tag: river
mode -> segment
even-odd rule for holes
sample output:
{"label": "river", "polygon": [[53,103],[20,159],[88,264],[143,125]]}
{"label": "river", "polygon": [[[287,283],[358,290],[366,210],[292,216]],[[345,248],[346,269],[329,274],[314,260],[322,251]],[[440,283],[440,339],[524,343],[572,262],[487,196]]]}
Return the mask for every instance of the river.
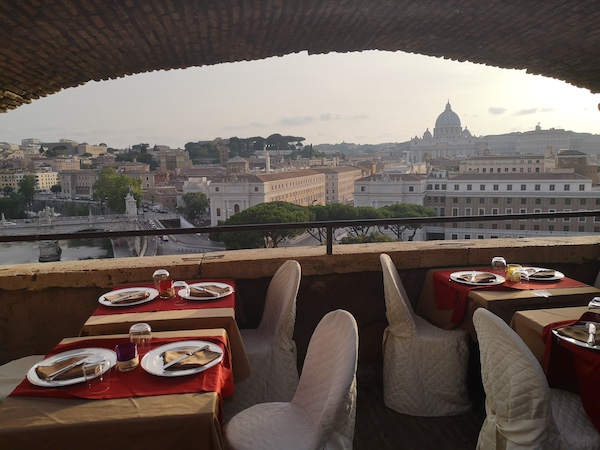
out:
{"label": "river", "polygon": [[[29,263],[38,263],[40,254],[37,242],[16,242],[12,243],[0,243],[0,265],[22,264]],[[96,259],[108,257],[108,252],[104,247],[79,240],[69,246],[69,241],[59,241],[61,249],[62,247],[61,261],[88,259]]]}

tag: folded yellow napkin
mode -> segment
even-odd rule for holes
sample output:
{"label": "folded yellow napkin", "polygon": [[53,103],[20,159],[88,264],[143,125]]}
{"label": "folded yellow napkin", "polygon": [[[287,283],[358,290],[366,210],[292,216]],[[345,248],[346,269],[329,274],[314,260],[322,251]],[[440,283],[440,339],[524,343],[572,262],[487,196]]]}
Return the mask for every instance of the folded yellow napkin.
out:
{"label": "folded yellow napkin", "polygon": [[103,298],[113,304],[118,304],[134,302],[147,298],[151,293],[147,290],[141,290],[139,291],[132,291],[122,292],[114,294],[105,294]]}
{"label": "folded yellow napkin", "polygon": [[459,280],[468,282],[481,283],[487,283],[492,282],[496,280],[496,275],[489,273],[477,273],[473,278],[472,274],[468,273],[457,277]]}
{"label": "folded yellow napkin", "polygon": [[588,330],[583,326],[571,325],[573,326],[567,326],[557,329],[557,332],[562,335],[569,337],[582,342],[587,342],[589,335]]}
{"label": "folded yellow napkin", "polygon": [[[167,370],[181,370],[194,368],[203,366],[218,358],[222,354],[207,349],[198,352],[188,357],[168,368]],[[195,347],[166,351],[163,355],[164,363],[165,365],[178,358],[195,349]]]}
{"label": "folded yellow napkin", "polygon": [[536,271],[530,274],[528,278],[550,278],[555,276],[556,274],[554,270],[548,269],[544,269],[542,270]]}
{"label": "folded yellow napkin", "polygon": [[[75,356],[55,363],[50,365],[38,365],[35,370],[38,376],[41,380],[45,380],[52,374],[59,370],[84,359],[90,355],[85,355],[81,356]],[[55,377],[54,380],[67,380],[83,376],[82,366],[78,365]]]}
{"label": "folded yellow napkin", "polygon": [[221,287],[214,285],[205,285],[201,287],[190,287],[190,295],[194,297],[216,297],[230,291],[230,287]]}

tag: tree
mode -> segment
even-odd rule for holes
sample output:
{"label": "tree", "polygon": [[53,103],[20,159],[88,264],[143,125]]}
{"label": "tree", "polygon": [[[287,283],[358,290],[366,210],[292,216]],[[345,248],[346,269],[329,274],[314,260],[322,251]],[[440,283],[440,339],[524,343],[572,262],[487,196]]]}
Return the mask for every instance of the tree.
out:
{"label": "tree", "polygon": [[[383,217],[388,218],[428,217],[433,217],[437,215],[432,208],[428,208],[420,205],[410,204],[394,204],[380,208]],[[387,226],[394,234],[399,241],[402,241],[404,232],[413,229],[412,235],[409,236],[409,241],[413,239],[416,233],[417,229],[421,228],[420,224],[411,225],[405,224],[395,224]]]}
{"label": "tree", "polygon": [[[266,224],[275,223],[307,222],[313,218],[308,208],[286,202],[278,201],[274,202],[264,203],[254,206],[234,215],[218,225]],[[277,247],[279,243],[285,239],[293,237],[303,233],[304,229],[256,231],[229,233],[211,233],[210,239],[224,242],[228,250],[250,248],[271,247]]]}
{"label": "tree", "polygon": [[[331,203],[326,205],[313,205],[308,207],[315,221],[352,220],[357,218],[358,214],[357,210],[354,206],[340,203]],[[322,227],[323,228],[316,228],[307,230],[309,234],[319,241],[322,245],[326,240],[326,228]]]}
{"label": "tree", "polygon": [[189,193],[185,193],[183,197],[183,201],[185,205],[180,209],[185,218],[191,222],[195,222],[195,220],[202,217],[209,205],[209,201],[207,197],[204,193],[200,192]]}
{"label": "tree", "polygon": [[2,213],[7,218],[25,218],[25,203],[24,199],[22,195],[15,192],[11,192],[9,196],[0,198],[0,217]]}
{"label": "tree", "polygon": [[[355,219],[375,219],[382,218],[383,216],[382,212],[378,209],[368,206],[363,207],[355,207],[356,211],[356,215]],[[349,234],[358,237],[363,237],[368,235],[371,227],[369,226],[353,226],[347,228]]]}
{"label": "tree", "polygon": [[107,168],[100,171],[98,180],[93,184],[93,199],[100,202],[101,209],[104,209],[104,204],[117,213],[123,213],[126,211],[125,198],[129,191],[137,201],[139,206],[142,197],[141,184],[141,180],[133,178],[123,174],[118,174],[113,168]]}
{"label": "tree", "polygon": [[28,206],[33,202],[35,194],[36,186],[36,179],[34,175],[28,174],[23,176],[21,180],[19,180],[18,185],[18,191],[21,196],[22,194],[26,206]]}
{"label": "tree", "polygon": [[348,236],[341,239],[339,243],[343,244],[371,243],[380,242],[392,242],[393,238],[385,234],[379,232],[375,232],[367,235],[356,237]]}
{"label": "tree", "polygon": [[5,196],[9,196],[14,190],[13,187],[9,186],[5,186],[3,189],[3,192]]}

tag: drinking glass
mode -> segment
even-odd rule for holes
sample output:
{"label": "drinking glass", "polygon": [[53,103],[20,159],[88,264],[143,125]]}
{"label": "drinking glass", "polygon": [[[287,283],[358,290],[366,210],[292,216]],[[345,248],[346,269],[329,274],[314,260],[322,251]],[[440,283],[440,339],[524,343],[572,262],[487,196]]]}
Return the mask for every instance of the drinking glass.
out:
{"label": "drinking glass", "polygon": [[104,355],[90,355],[82,365],[83,376],[89,392],[94,393],[100,393],[109,389],[110,385],[110,377],[111,373],[110,366],[110,362]]}
{"label": "drinking glass", "polygon": [[513,271],[511,276],[513,282],[518,282],[527,281],[529,280],[529,276],[528,272],[524,269],[520,268],[518,268]]}
{"label": "drinking glass", "polygon": [[506,273],[507,264],[505,258],[501,257],[493,257],[492,260],[491,265],[493,270],[499,273]]}
{"label": "drinking glass", "polygon": [[506,274],[508,279],[508,280],[513,281],[513,275],[514,271],[521,268],[522,266],[518,264],[507,264]]}
{"label": "drinking glass", "polygon": [[[189,288],[188,284],[184,281],[176,281],[173,283],[173,287],[175,294],[175,299],[174,304],[178,306],[187,304],[188,300],[184,296],[189,296]],[[179,294],[180,291],[182,291],[183,296]]]}
{"label": "drinking glass", "polygon": [[130,342],[135,343],[139,348],[143,348],[149,345],[152,339],[151,328],[148,323],[136,323],[130,327],[129,332],[129,336]]}
{"label": "drinking glass", "polygon": [[164,269],[157,269],[153,274],[153,279],[155,288],[159,293],[159,298],[164,299],[168,299],[174,297],[173,282],[169,277],[170,275],[168,271]]}
{"label": "drinking glass", "polygon": [[119,371],[124,372],[130,371],[136,368],[139,364],[139,357],[136,343],[130,342],[125,343],[117,344],[115,350],[117,357],[117,361],[116,366]]}

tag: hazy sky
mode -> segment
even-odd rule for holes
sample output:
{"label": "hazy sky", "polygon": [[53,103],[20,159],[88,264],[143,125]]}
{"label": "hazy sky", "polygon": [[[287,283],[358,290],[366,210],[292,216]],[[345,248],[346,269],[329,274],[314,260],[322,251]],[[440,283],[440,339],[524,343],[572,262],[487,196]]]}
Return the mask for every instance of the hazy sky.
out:
{"label": "hazy sky", "polygon": [[496,134],[532,130],[539,123],[543,129],[556,128],[600,134],[600,96],[556,80],[527,74],[523,71],[507,70],[404,53],[371,51],[361,53],[316,55],[298,54],[258,61],[148,73],[71,88],[0,115],[0,141],[19,144],[23,138],[37,138],[48,143],[63,138],[120,148],[139,143],[162,144],[177,148],[190,141],[211,140],[215,138],[266,136],[275,133],[306,137],[306,144],[350,142],[361,144],[405,141],[434,127],[435,121],[448,101],[463,123],[474,135]]}

